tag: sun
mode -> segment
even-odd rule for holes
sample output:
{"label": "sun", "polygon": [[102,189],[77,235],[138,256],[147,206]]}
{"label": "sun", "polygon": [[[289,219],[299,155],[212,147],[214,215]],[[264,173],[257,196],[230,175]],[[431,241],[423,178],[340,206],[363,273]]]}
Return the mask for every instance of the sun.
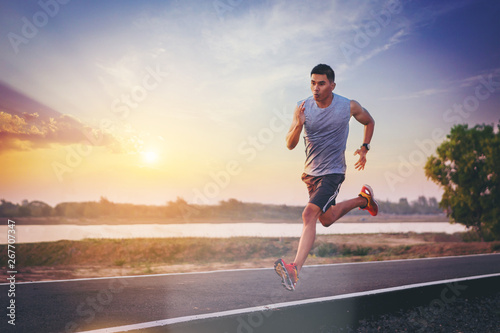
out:
{"label": "sun", "polygon": [[159,155],[157,152],[151,151],[146,151],[141,153],[143,161],[148,164],[153,164],[158,161],[159,157]]}

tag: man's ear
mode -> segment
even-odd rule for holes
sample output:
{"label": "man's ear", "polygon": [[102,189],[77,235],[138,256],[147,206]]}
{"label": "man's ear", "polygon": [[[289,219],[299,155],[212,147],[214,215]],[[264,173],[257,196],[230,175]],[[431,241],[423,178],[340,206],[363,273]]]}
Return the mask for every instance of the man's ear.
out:
{"label": "man's ear", "polygon": [[335,89],[336,85],[336,83],[334,82],[330,85],[332,85],[332,91]]}

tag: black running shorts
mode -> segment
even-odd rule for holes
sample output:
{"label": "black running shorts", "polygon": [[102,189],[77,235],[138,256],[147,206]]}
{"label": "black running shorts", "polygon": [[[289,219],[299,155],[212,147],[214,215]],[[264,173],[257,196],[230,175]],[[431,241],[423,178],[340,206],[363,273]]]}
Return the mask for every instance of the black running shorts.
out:
{"label": "black running shorts", "polygon": [[345,178],[345,174],[332,174],[321,176],[311,176],[304,173],[302,175],[302,180],[307,186],[309,194],[309,203],[312,203],[321,208],[323,212],[326,212],[331,206],[336,204],[336,198],[339,192],[341,185]]}

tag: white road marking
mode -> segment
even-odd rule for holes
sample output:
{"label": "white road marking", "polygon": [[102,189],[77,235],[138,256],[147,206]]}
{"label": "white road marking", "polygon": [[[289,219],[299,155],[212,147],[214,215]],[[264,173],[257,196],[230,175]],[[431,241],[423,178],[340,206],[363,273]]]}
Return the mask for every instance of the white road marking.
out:
{"label": "white road marking", "polygon": [[80,332],[77,333],[117,333],[169,325],[205,319],[211,319],[235,315],[241,315],[256,312],[261,312],[295,306],[305,305],[313,303],[327,302],[336,300],[362,296],[372,295],[390,292],[443,284],[459,282],[492,277],[500,277],[500,273],[492,274],[445,280],[413,284],[402,286],[367,291],[334,296],[310,299],[298,301],[271,304],[267,305],[227,311],[190,316],[180,317],[127,325]]}

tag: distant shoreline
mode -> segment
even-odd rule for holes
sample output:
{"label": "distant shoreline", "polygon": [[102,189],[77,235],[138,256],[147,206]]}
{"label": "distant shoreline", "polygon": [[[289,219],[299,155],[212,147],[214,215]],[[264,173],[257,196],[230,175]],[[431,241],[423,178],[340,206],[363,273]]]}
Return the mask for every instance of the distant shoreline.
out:
{"label": "distant shoreline", "polygon": [[[302,223],[301,219],[249,219],[211,218],[198,218],[194,219],[170,218],[119,218],[113,217],[107,218],[79,218],[57,217],[16,217],[11,219],[15,221],[17,225],[118,225],[141,224],[178,224],[201,223],[218,223],[216,224],[230,223]],[[449,220],[444,214],[416,215],[397,215],[381,214],[375,217],[367,215],[348,215],[340,219],[337,223],[350,223],[354,222],[373,223],[394,223],[417,222],[449,222]]]}

